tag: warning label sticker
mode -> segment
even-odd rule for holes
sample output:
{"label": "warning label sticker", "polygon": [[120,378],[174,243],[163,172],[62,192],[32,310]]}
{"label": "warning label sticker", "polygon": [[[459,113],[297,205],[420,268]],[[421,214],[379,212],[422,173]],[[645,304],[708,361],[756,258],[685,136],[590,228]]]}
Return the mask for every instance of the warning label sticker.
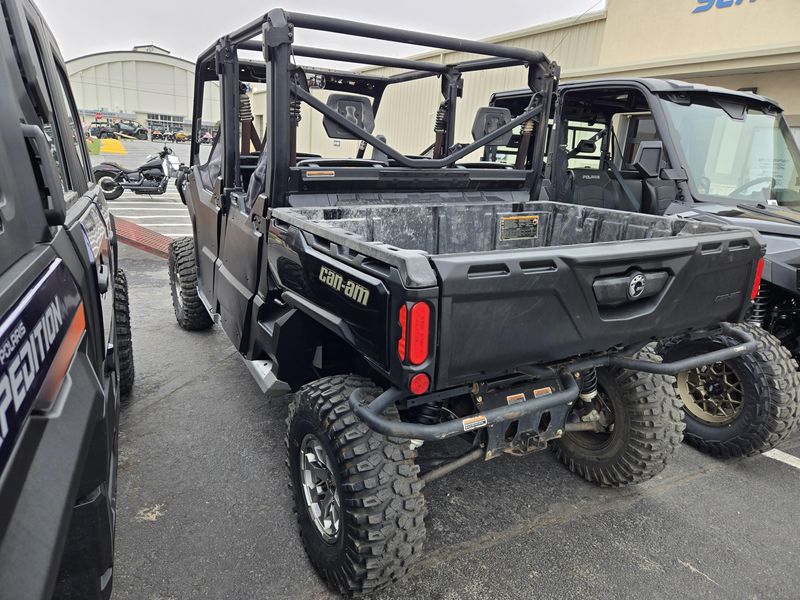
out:
{"label": "warning label sticker", "polygon": [[484,427],[487,425],[487,420],[485,416],[481,415],[476,416],[467,418],[462,420],[464,432]]}
{"label": "warning label sticker", "polygon": [[504,241],[526,239],[534,239],[538,237],[539,215],[527,215],[513,214],[515,215],[504,216],[500,218],[500,240]]}

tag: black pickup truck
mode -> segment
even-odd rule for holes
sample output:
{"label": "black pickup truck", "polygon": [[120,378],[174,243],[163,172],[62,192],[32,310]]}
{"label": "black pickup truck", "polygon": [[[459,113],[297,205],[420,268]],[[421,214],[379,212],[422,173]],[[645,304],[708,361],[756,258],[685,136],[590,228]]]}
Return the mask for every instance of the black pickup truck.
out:
{"label": "black pickup truck", "polygon": [[[542,53],[277,10],[217,41],[197,59],[191,161],[176,182],[192,218],[194,236],[173,241],[168,262],[177,322],[185,329],[205,329],[219,322],[265,392],[292,391],[286,438],[289,471],[303,543],[313,565],[330,587],[347,594],[366,594],[401,578],[420,553],[425,535],[423,485],[469,462],[507,454],[524,455],[552,444],[560,460],[582,477],[602,485],[622,485],[645,480],[660,472],[682,438],[683,422],[669,374],[753,351],[754,337],[732,325],[746,315],[764,248],[752,230],[678,219],[539,201],[547,118],[559,71]],[[385,90],[404,83],[435,86],[442,91],[427,151],[398,150],[372,131]],[[483,106],[474,117],[473,143],[455,144],[456,109],[468,72],[511,66],[526,67],[531,98],[521,113]],[[311,29],[478,54],[486,58],[446,64],[304,47],[293,44],[295,29]],[[721,331],[734,341],[728,346],[665,364],[654,354],[654,341],[681,333],[698,338]],[[213,94],[221,97],[222,117],[212,147],[200,146],[204,110]],[[325,132],[339,144],[322,143],[334,156],[313,151],[299,121],[322,117]],[[394,71],[351,72],[295,65],[303,57],[372,65]],[[265,85],[267,129],[253,116],[246,83]],[[513,165],[500,165],[486,159],[517,135],[521,150]],[[449,438],[450,458],[417,456],[420,445]]]}
{"label": "black pickup truck", "polygon": [[72,599],[77,600],[108,599],[112,593],[116,510],[117,450],[120,397],[131,390],[134,376],[126,277],[117,264],[115,227],[99,186],[92,180],[89,157],[58,44],[31,0],[0,0],[0,156],[0,416],[0,598],[25,600]]}

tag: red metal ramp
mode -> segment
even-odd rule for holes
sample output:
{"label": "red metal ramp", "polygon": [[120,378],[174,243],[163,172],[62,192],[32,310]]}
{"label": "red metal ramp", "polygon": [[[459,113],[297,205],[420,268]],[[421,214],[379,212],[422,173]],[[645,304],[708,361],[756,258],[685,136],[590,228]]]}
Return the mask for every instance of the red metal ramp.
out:
{"label": "red metal ramp", "polygon": [[125,218],[115,217],[116,234],[121,242],[163,258],[168,258],[169,246],[172,238],[161,234],[150,229],[139,225]]}

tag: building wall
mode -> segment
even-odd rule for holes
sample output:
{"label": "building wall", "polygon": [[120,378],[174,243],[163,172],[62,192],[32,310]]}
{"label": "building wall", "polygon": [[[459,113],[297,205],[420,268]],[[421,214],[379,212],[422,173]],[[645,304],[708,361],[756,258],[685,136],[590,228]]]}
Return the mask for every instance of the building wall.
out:
{"label": "building wall", "polygon": [[798,25],[800,6],[799,0],[745,0],[739,5],[734,4],[721,8],[714,7],[702,12],[693,12],[706,3],[695,0],[643,1],[621,0],[607,0],[606,34],[600,55],[600,64],[611,66],[650,61],[673,61],[680,58],[735,52],[744,49],[771,48],[800,45]]}
{"label": "building wall", "polygon": [[[99,53],[78,58],[67,62],[67,69],[77,106],[88,113],[84,119],[92,121],[94,111],[134,114],[140,122],[145,123],[148,114],[167,115],[189,119],[192,113],[194,66],[191,62],[158,52],[140,51],[120,51]],[[209,99],[208,113],[219,119],[219,98]]]}

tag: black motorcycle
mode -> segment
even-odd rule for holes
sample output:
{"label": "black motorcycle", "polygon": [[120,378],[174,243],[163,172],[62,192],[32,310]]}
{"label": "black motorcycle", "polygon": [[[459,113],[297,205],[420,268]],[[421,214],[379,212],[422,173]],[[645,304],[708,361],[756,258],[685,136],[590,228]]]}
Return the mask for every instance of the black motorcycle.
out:
{"label": "black motorcycle", "polygon": [[148,156],[144,164],[135,169],[127,169],[115,162],[104,162],[94,167],[93,172],[96,180],[103,192],[106,200],[113,200],[117,198],[126,190],[131,190],[138,194],[144,194],[159,195],[165,192],[169,179],[177,173],[179,166],[179,161],[170,148],[165,146],[159,154]]}

